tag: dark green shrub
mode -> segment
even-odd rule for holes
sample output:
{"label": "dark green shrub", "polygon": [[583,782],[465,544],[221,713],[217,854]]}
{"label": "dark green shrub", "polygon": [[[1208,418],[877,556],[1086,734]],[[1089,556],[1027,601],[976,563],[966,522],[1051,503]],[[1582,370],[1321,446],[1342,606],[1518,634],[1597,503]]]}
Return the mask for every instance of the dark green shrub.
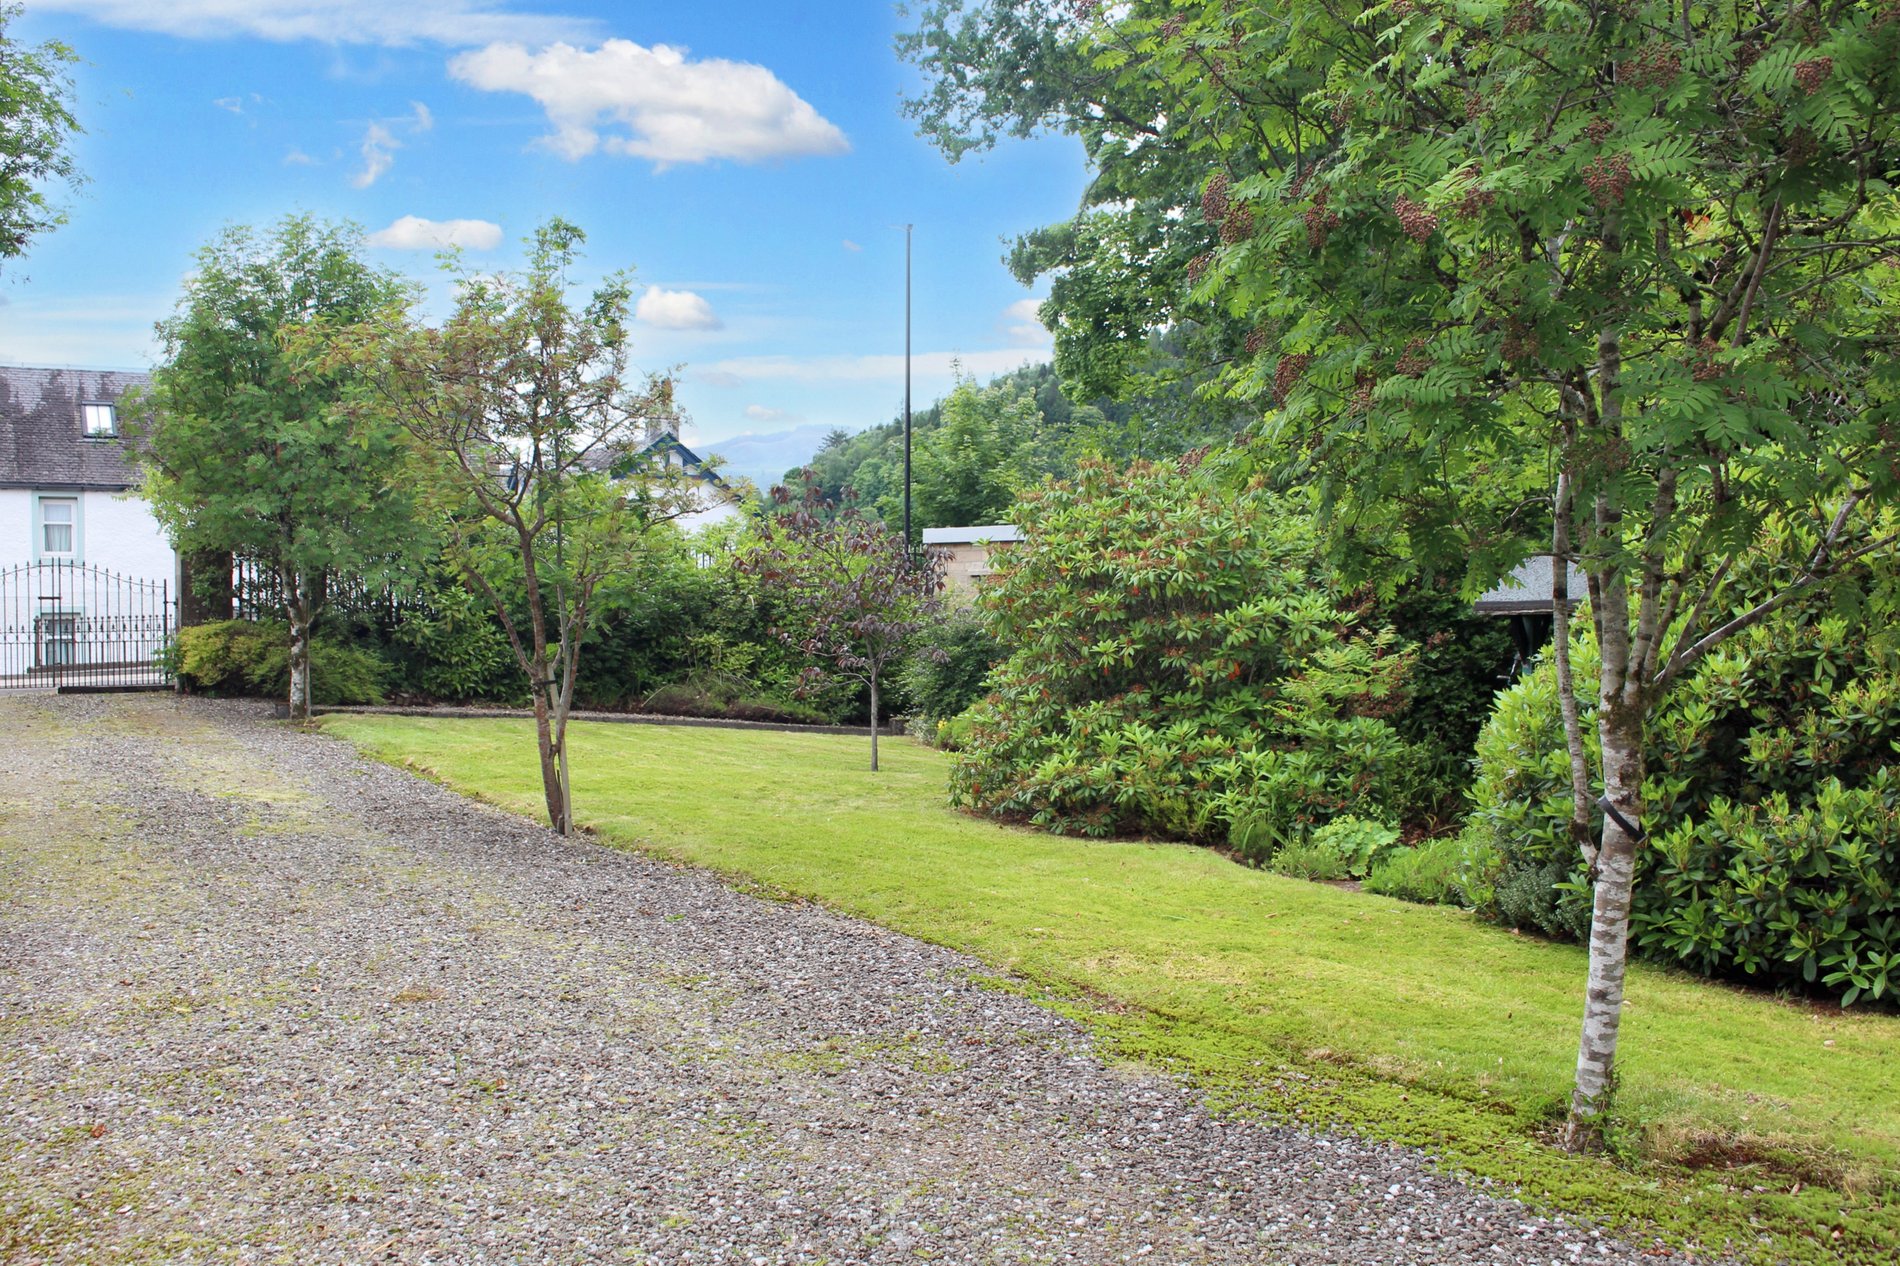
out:
{"label": "dark green shrub", "polygon": [[1022,499],[1025,538],[1005,553],[978,603],[992,635],[1012,652],[991,674],[992,693],[971,710],[971,735],[952,772],[952,798],[959,805],[1070,834],[1149,834],[1197,840],[1224,839],[1232,823],[1279,846],[1341,812],[1379,816],[1383,766],[1402,746],[1383,716],[1399,702],[1408,660],[1393,636],[1360,629],[1316,553],[1310,518],[1297,503],[1262,491],[1218,489],[1193,471],[1142,463],[1125,472],[1090,461],[1073,482],[1047,485]]}
{"label": "dark green shrub", "polygon": [[[1879,559],[1866,606],[1848,617],[1820,592],[1785,607],[1714,652],[1674,689],[1655,714],[1646,740],[1649,845],[1639,851],[1631,937],[1639,952],[1711,975],[1840,993],[1844,1001],[1892,997],[1900,971],[1900,838],[1900,779],[1895,754],[1900,737],[1900,601],[1895,585],[1900,563]],[[1566,831],[1571,796],[1552,667],[1546,662],[1505,693],[1478,743],[1479,768],[1469,829],[1494,849],[1481,911],[1503,922],[1577,939],[1588,933],[1591,900],[1584,867]],[[1791,542],[1769,537],[1738,587],[1742,600],[1764,591],[1801,551]],[[1574,648],[1577,679],[1594,681],[1598,654],[1586,620]],[[1579,699],[1593,781],[1599,778],[1593,697],[1583,689]]]}
{"label": "dark green shrub", "polygon": [[1004,657],[1002,649],[975,611],[966,608],[953,611],[919,637],[916,652],[907,660],[898,682],[906,709],[930,726],[964,712],[985,694],[987,678],[993,666]]}
{"label": "dark green shrub", "polygon": [[[289,627],[281,622],[232,620],[182,629],[178,635],[178,679],[185,689],[213,695],[283,698],[288,692],[289,666]],[[379,655],[320,635],[312,639],[310,654],[312,703],[320,705],[376,704],[384,701],[383,686],[390,668]]]}
{"label": "dark green shrub", "polygon": [[389,635],[398,679],[404,691],[444,702],[488,701],[524,703],[527,691],[515,654],[486,600],[451,582],[427,589],[417,602],[403,606]]}
{"label": "dark green shrub", "polygon": [[1421,904],[1463,904],[1466,900],[1461,881],[1466,862],[1466,851],[1463,841],[1457,837],[1442,837],[1420,842],[1416,847],[1391,850],[1372,866],[1365,885],[1367,891]]}

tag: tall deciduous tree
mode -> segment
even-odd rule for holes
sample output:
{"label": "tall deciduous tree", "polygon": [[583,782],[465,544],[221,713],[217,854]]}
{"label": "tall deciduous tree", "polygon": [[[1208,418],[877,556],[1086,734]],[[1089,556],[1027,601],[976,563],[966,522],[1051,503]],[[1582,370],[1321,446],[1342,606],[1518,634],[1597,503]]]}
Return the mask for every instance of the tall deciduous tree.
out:
{"label": "tall deciduous tree", "polygon": [[69,148],[72,136],[81,130],[71,110],[71,84],[65,69],[78,59],[69,46],[53,41],[30,47],[12,39],[7,28],[21,12],[17,4],[0,5],[0,260],[21,256],[34,236],[58,224],[62,217],[45,195],[48,182],[73,182],[78,178]]}
{"label": "tall deciduous tree", "polygon": [[[1249,331],[1227,389],[1258,404],[1271,453],[1319,486],[1343,521],[1399,535],[1418,558],[1467,559],[1474,584],[1507,567],[1537,542],[1583,570],[1601,658],[1596,682],[1606,813],[1575,760],[1575,827],[1596,879],[1589,976],[1570,1124],[1571,1142],[1586,1142],[1610,1095],[1623,992],[1632,873],[1644,830],[1644,725],[1667,690],[1716,645],[1801,594],[1855,575],[1854,562],[1893,545],[1873,515],[1900,483],[1900,417],[1891,306],[1899,298],[1900,22],[1877,3],[1552,2],[1327,4],[1187,1],[1074,8],[1098,87],[1125,108],[1091,113],[1095,152],[1123,181],[1163,172],[1174,184],[1166,240],[1176,256],[1193,251],[1172,315],[1209,310]],[[1771,595],[1739,603],[1726,583],[1766,522],[1806,535],[1807,552]],[[1485,494],[1532,471],[1544,473],[1543,504],[1511,506]],[[1557,603],[1559,655],[1567,650],[1568,595]],[[974,98],[952,75],[950,102]],[[1025,101],[994,101],[1020,119]]]}
{"label": "tall deciduous tree", "polygon": [[530,688],[547,812],[552,827],[566,835],[575,829],[566,735],[584,640],[602,582],[633,567],[652,545],[650,530],[695,506],[692,480],[636,458],[651,425],[678,419],[669,378],[636,374],[629,366],[628,331],[631,279],[614,273],[578,306],[568,298],[569,276],[585,238],[578,228],[556,218],[535,232],[526,269],[518,274],[459,273],[455,310],[438,329],[414,324],[400,316],[360,329],[354,358],[374,383],[372,411],[388,409],[412,436],[428,500],[446,528],[450,554],[496,612]]}
{"label": "tall deciduous tree", "polygon": [[776,632],[782,641],[808,658],[807,680],[814,683],[830,676],[861,683],[868,688],[870,709],[870,769],[877,771],[881,685],[890,670],[908,652],[920,633],[941,611],[942,566],[933,554],[918,554],[881,522],[864,517],[849,499],[840,507],[826,501],[814,475],[808,472],[802,491],[796,494],[779,485],[772,495],[785,512],[762,520],[759,539],[739,564],[759,581],[780,612]]}
{"label": "tall deciduous tree", "polygon": [[328,578],[343,573],[379,584],[425,548],[404,479],[400,432],[384,415],[344,407],[358,377],[350,367],[326,358],[341,330],[382,310],[403,292],[398,280],[362,261],[359,229],[293,215],[262,237],[243,225],[229,228],[201,251],[176,314],[157,327],[166,351],[149,390],[150,428],[140,448],[146,465],[145,491],[182,554],[238,554],[272,574],[291,635],[289,705],[293,719],[307,719],[310,703],[309,630],[327,601]]}

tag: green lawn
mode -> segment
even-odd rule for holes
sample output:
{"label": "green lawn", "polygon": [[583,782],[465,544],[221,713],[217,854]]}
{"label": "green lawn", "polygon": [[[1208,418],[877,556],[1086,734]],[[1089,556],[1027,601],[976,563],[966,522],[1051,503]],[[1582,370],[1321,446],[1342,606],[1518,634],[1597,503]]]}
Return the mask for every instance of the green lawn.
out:
{"label": "green lawn", "polygon": [[[1893,1262],[1900,1236],[1900,1018],[1778,1000],[1640,966],[1630,974],[1612,1160],[1564,1157],[1539,1141],[1564,1103],[1579,1025],[1583,952],[1492,928],[1463,915],[1251,871],[1191,846],[1066,840],[971,819],[943,806],[944,757],[905,741],[885,744],[883,772],[868,773],[864,739],[636,725],[575,724],[569,740],[579,818],[608,841],[749,879],[768,893],[807,898],[970,953],[998,970],[998,987],[1028,989],[1090,1024],[1125,1054],[1176,1068],[1237,1109],[1332,1124],[1431,1147],[1465,1170],[1518,1184],[1538,1203],[1772,1260]],[[379,757],[418,768],[485,800],[534,816],[541,808],[532,734],[527,722],[332,716],[322,724]]]}

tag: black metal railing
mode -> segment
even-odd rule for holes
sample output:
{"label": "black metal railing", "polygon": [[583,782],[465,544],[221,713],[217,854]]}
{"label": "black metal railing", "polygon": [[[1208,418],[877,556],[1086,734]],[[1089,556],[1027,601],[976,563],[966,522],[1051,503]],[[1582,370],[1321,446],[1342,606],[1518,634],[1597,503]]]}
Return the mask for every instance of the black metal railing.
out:
{"label": "black metal railing", "polygon": [[0,689],[104,690],[161,687],[170,683],[166,653],[176,624],[169,581],[136,578],[70,560],[45,560],[0,568]]}

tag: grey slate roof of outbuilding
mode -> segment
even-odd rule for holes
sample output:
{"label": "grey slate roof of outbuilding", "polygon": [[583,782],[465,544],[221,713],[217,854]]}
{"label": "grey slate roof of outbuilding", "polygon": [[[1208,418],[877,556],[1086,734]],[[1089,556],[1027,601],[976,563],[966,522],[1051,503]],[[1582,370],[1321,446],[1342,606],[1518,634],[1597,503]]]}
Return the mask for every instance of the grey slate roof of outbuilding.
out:
{"label": "grey slate roof of outbuilding", "polygon": [[[8,366],[0,365],[0,488],[123,490],[137,483],[139,477],[121,438],[88,438],[83,435],[80,406],[84,403],[116,403],[129,387],[147,385],[150,376],[142,372]],[[128,420],[121,412],[121,435]]]}

